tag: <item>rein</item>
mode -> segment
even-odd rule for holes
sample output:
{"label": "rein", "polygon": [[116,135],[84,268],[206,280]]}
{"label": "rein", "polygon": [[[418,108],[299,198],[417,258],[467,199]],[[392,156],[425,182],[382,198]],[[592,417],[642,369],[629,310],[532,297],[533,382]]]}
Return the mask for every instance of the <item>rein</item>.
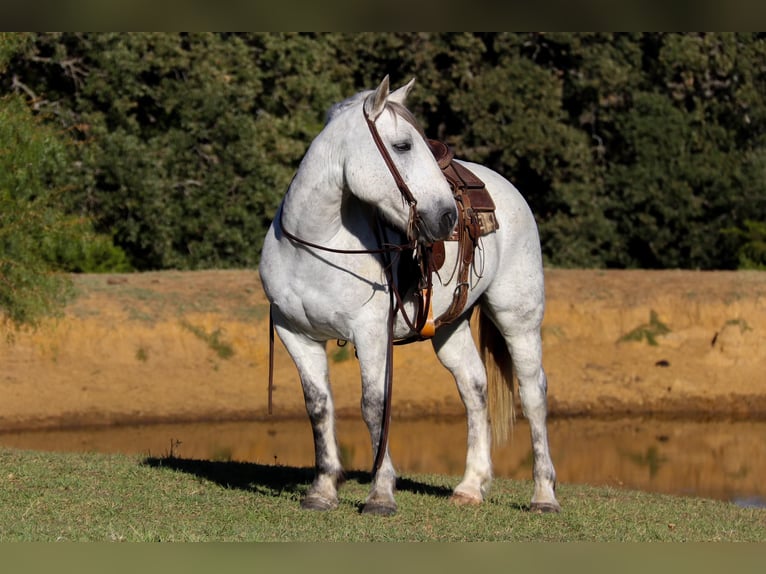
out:
{"label": "rein", "polygon": [[[376,474],[382,464],[387,448],[390,421],[393,374],[394,323],[396,311],[400,311],[408,326],[417,332],[416,326],[404,311],[403,301],[395,285],[392,271],[393,261],[389,256],[393,253],[399,253],[409,249],[418,250],[415,232],[419,218],[417,211],[417,202],[393,161],[380,136],[375,123],[363,108],[364,117],[373,139],[396,184],[400,193],[409,206],[410,212],[407,227],[407,237],[409,242],[405,244],[384,244],[382,236],[382,226],[379,218],[376,233],[378,244],[383,246],[376,249],[363,249],[353,250],[332,248],[307,241],[287,231],[282,224],[283,212],[280,208],[280,230],[286,237],[295,242],[318,250],[342,254],[383,254],[385,271],[389,287],[390,306],[387,330],[388,342],[384,396],[384,403],[379,444],[377,451],[372,473]],[[270,306],[269,374],[268,401],[268,413],[272,415],[274,331],[273,310]]]}
{"label": "rein", "polygon": [[383,247],[375,249],[341,249],[333,248],[311,242],[301,238],[287,231],[282,224],[282,213],[280,210],[280,229],[282,234],[294,242],[319,250],[340,254],[382,254],[395,252],[399,252],[415,248],[414,242],[403,244],[384,244]]}

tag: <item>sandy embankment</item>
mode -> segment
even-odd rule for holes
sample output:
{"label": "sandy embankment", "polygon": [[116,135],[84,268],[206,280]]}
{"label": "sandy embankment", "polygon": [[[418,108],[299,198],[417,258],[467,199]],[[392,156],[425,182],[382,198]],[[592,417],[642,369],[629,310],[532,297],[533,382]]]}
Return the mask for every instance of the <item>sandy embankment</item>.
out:
{"label": "sandy embankment", "polygon": [[[75,278],[81,294],[68,308],[64,319],[32,333],[19,333],[14,344],[0,344],[0,430],[139,422],[257,418],[267,415],[268,311],[256,272],[233,271],[85,276]],[[606,271],[547,270],[547,315],[544,324],[544,360],[549,379],[549,403],[552,416],[640,413],[766,417],[766,272]],[[438,365],[428,342],[395,349],[394,414],[400,417],[463,413],[457,392],[447,372]],[[279,344],[276,362],[275,416],[306,416],[295,368]],[[339,414],[358,413],[360,394],[356,361],[332,362],[333,390]],[[656,347],[645,342],[618,342],[625,335],[650,322],[651,314],[671,332],[657,337]]]}

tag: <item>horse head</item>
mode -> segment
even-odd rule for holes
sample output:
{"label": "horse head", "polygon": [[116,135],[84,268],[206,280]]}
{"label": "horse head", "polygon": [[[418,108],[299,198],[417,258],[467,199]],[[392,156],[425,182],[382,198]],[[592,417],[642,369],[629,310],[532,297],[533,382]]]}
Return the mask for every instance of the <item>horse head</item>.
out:
{"label": "horse head", "polygon": [[363,201],[376,207],[381,215],[392,225],[406,233],[411,240],[430,242],[447,238],[452,232],[457,220],[457,210],[452,191],[433,156],[424,134],[411,112],[405,106],[405,101],[414,84],[414,79],[390,93],[387,75],[375,90],[362,93],[331,111],[329,122],[338,121],[343,115],[349,123],[345,126],[344,182],[349,191]]}

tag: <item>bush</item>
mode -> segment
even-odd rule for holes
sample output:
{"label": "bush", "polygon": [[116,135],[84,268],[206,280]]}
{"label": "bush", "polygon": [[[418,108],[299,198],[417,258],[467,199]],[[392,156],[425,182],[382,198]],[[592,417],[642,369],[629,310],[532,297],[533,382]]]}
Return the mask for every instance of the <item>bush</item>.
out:
{"label": "bush", "polygon": [[60,313],[71,292],[71,283],[65,275],[55,272],[50,263],[47,245],[52,241],[63,244],[73,239],[72,230],[67,218],[56,206],[57,193],[50,187],[51,177],[66,159],[65,146],[53,131],[33,117],[23,101],[16,97],[0,98],[0,314],[0,319],[17,327],[27,324],[35,325],[46,315]]}
{"label": "bush", "polygon": [[310,33],[188,34],[46,33],[11,36],[11,59],[0,41],[0,57],[9,61],[8,72],[0,74],[0,86],[25,96],[47,120],[71,137],[75,159],[57,181],[72,184],[62,202],[68,212],[94,221],[94,231],[114,239],[136,269],[255,267],[264,235],[307,146],[320,130],[327,106],[390,75],[394,86],[416,77],[419,83],[408,104],[431,137],[448,141],[460,158],[486,164],[511,180],[526,197],[537,219],[545,264],[572,267],[731,269],[741,264],[737,252],[721,241],[721,229],[748,229],[744,221],[766,221],[766,77],[766,35],[748,33]]}
{"label": "bush", "polygon": [[744,229],[735,228],[724,230],[724,234],[734,238],[737,245],[735,249],[738,256],[739,265],[739,269],[766,270],[766,222],[760,222],[749,220],[744,221]]}

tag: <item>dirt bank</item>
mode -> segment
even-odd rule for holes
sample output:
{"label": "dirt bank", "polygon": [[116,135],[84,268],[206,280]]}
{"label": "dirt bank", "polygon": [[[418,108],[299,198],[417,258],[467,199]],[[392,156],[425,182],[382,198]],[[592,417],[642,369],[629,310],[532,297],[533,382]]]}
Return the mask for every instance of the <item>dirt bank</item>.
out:
{"label": "dirt bank", "polygon": [[[20,333],[13,344],[0,343],[0,430],[159,421],[245,419],[267,417],[268,309],[255,271],[210,271],[77,276],[78,297],[67,309],[65,318],[31,333]],[[668,272],[547,270],[547,315],[544,324],[544,360],[549,379],[549,403],[552,416],[638,414],[766,417],[766,272]],[[394,414],[399,417],[463,413],[454,383],[437,362],[428,342],[397,348],[395,355]],[[351,351],[330,345],[333,386],[339,415],[359,412],[358,368]],[[279,344],[276,359],[275,417],[305,416],[295,367]]]}

